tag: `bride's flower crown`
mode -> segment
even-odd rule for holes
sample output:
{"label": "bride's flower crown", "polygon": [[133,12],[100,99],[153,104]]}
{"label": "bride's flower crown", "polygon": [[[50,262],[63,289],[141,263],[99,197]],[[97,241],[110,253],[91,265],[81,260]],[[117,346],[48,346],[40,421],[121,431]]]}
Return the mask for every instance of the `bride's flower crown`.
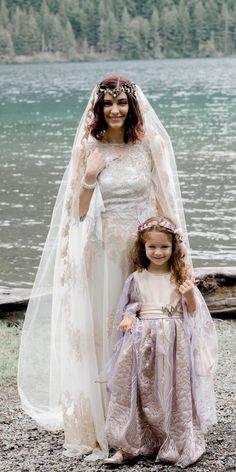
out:
{"label": "bride's flower crown", "polygon": [[163,218],[157,218],[154,220],[142,223],[137,224],[137,234],[141,233],[145,230],[149,229],[155,226],[159,226],[164,228],[169,232],[173,234],[177,235],[178,238],[180,242],[184,242],[184,239],[180,229],[176,228],[176,226],[172,223],[166,219],[162,217]]}
{"label": "bride's flower crown", "polygon": [[121,85],[113,89],[106,85],[101,83],[97,85],[97,94],[98,96],[104,93],[107,93],[111,95],[115,98],[122,92],[124,92],[134,96],[136,96],[136,86],[134,82],[130,82],[130,83],[121,84]]}

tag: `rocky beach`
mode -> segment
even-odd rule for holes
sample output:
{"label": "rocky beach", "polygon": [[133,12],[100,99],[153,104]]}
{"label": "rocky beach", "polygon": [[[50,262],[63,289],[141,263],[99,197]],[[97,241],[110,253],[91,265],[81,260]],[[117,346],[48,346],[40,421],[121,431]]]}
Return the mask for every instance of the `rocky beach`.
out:
{"label": "rocky beach", "polygon": [[[1,411],[0,426],[1,450],[0,471],[9,472],[71,472],[90,471],[96,472],[109,470],[109,468],[101,463],[89,463],[83,460],[69,458],[62,455],[63,437],[63,431],[51,433],[42,429],[22,411],[20,404],[14,377],[8,378],[1,390],[0,407]],[[198,472],[227,471],[231,472],[236,470],[235,446],[235,410],[236,400],[235,396],[236,386],[235,368],[236,362],[236,351],[235,347],[236,331],[236,319],[215,319],[219,343],[219,366],[216,381],[216,390],[218,423],[208,434],[206,440],[206,452],[201,460],[187,469]],[[150,472],[174,472],[181,469],[174,466],[158,464],[153,460],[141,458],[135,463],[125,465],[119,468],[125,471]],[[11,355],[11,349],[7,355]],[[20,333],[16,330],[18,337]],[[15,365],[17,356],[15,354]]]}

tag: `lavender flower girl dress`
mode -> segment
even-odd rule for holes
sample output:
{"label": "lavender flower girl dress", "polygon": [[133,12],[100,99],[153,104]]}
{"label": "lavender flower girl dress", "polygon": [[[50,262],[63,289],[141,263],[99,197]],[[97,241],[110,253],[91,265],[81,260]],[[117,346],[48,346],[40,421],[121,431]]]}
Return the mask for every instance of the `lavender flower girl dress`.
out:
{"label": "lavender flower girl dress", "polygon": [[170,274],[154,274],[144,269],[130,275],[125,284],[117,314],[116,329],[125,313],[132,317],[134,324],[133,332],[127,332],[117,340],[110,366],[108,388],[110,395],[106,427],[108,440],[110,447],[123,450],[133,455],[154,455],[162,462],[173,463],[183,468],[199,459],[205,450],[204,434],[209,426],[216,422],[213,381],[217,360],[217,345],[214,325],[206,305],[199,291],[195,289],[197,308],[193,317],[189,314],[178,290],[170,278]]}

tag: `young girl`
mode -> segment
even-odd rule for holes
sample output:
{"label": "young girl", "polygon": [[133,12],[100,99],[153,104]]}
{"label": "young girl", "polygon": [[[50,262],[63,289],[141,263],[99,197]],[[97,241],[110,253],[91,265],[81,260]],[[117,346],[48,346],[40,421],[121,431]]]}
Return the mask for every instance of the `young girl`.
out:
{"label": "young girl", "polygon": [[137,237],[132,253],[132,259],[136,271],[129,276],[124,287],[117,315],[117,323],[123,335],[116,345],[111,362],[108,385],[110,395],[107,418],[106,428],[109,445],[118,451],[104,462],[108,464],[121,464],[140,455],[155,455],[159,461],[175,464],[183,468],[195,462],[201,457],[205,450],[204,435],[208,427],[216,422],[213,376],[215,372],[217,360],[217,345],[214,325],[204,301],[191,279],[184,259],[182,239],[178,231],[170,221],[164,218],[151,218],[139,226]]}

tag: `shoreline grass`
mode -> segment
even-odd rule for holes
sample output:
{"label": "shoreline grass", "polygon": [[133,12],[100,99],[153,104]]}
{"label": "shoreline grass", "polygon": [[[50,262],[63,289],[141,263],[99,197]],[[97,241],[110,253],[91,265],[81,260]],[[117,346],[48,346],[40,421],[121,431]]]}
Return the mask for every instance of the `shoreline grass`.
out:
{"label": "shoreline grass", "polygon": [[0,320],[0,382],[1,386],[14,385],[17,381],[17,375],[18,355],[23,321],[15,323],[7,323]]}

